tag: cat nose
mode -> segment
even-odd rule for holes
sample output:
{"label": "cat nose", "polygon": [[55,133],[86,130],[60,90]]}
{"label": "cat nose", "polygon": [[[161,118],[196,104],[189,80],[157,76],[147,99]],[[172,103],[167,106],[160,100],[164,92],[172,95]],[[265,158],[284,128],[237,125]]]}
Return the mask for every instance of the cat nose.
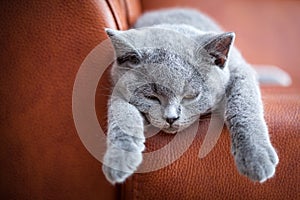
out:
{"label": "cat nose", "polygon": [[174,117],[176,118],[166,118],[166,120],[171,126],[177,119],[178,121],[179,117]]}
{"label": "cat nose", "polygon": [[178,108],[176,105],[171,105],[173,104],[169,105],[165,108],[163,117],[166,121],[168,123],[171,125],[178,119],[179,119]]}

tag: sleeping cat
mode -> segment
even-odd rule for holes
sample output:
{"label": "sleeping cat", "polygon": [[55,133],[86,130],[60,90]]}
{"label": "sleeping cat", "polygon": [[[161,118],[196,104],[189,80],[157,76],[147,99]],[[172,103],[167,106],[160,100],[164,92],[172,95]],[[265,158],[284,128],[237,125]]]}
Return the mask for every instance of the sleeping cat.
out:
{"label": "sleeping cat", "polygon": [[185,9],[170,9],[146,13],[140,17],[132,29],[125,31],[105,29],[115,49],[116,57],[111,74],[114,85],[114,90],[109,102],[107,148],[104,158],[103,171],[106,177],[112,184],[123,182],[128,177],[133,174],[142,161],[142,153],[145,141],[144,126],[150,124],[167,133],[173,134],[181,131],[193,124],[202,114],[208,113],[217,108],[221,102],[225,102],[225,122],[230,132],[232,146],[231,150],[239,172],[254,181],[263,182],[274,175],[276,166],[279,160],[269,138],[267,126],[264,118],[261,97],[254,71],[233,45],[235,34],[231,32],[222,32],[221,28],[209,18],[195,10]]}

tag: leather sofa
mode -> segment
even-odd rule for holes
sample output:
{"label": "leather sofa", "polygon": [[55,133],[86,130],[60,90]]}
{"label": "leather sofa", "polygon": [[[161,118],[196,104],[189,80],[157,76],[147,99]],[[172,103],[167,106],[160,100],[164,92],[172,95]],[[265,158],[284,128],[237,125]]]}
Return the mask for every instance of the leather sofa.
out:
{"label": "leather sofa", "polygon": [[[299,165],[300,153],[299,145],[300,141],[300,72],[299,42],[300,28],[296,25],[300,16],[299,8],[300,3],[296,1],[255,1],[219,0],[207,1],[185,0],[130,0],[44,1],[2,1],[0,5],[1,49],[0,98],[1,164],[1,199],[176,199],[300,199],[300,169]],[[152,172],[135,174],[123,184],[112,186],[105,179],[101,169],[101,163],[88,152],[79,138],[74,123],[72,113],[72,93],[75,77],[81,64],[92,49],[107,38],[104,27],[124,30],[129,28],[142,13],[148,10],[175,6],[185,6],[203,10],[215,18],[228,30],[235,31],[237,36],[236,43],[250,63],[277,64],[291,75],[293,82],[289,87],[273,86],[261,86],[265,108],[265,117],[268,124],[272,142],[278,153],[280,160],[275,177],[262,184],[252,182],[238,173],[231,155],[228,130],[224,129],[214,149],[203,159],[198,158],[199,149],[203,141],[209,122],[209,118],[200,120],[198,134],[189,149],[177,160],[165,168]],[[158,149],[170,142],[173,136],[159,134],[147,140],[147,151]],[[97,95],[96,100],[96,109],[100,123],[105,127],[106,95]],[[105,85],[109,83],[107,74],[101,80]]]}

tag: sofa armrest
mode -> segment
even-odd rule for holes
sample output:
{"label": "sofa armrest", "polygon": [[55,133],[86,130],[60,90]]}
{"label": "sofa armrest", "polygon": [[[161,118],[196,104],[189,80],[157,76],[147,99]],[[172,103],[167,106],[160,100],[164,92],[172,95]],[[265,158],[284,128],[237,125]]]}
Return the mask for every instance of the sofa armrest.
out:
{"label": "sofa armrest", "polygon": [[91,156],[82,144],[77,134],[72,117],[72,91],[76,74],[81,64],[87,55],[94,47],[107,38],[103,27],[117,28],[113,15],[106,1],[17,1],[3,1],[0,6],[1,48],[0,62],[1,68],[0,78],[1,144],[0,158],[1,162],[1,189],[0,193],[1,199],[114,199],[118,197],[117,189],[109,184],[102,173],[100,163]]}

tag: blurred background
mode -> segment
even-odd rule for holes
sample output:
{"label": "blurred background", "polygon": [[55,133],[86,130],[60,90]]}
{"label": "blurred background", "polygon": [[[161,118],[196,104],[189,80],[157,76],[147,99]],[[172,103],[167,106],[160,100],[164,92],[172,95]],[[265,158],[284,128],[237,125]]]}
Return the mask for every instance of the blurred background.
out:
{"label": "blurred background", "polygon": [[172,7],[175,5],[179,7],[185,7],[188,5],[197,5],[194,9],[199,9],[215,19],[226,31],[234,31],[236,35],[235,43],[247,60],[252,64],[268,64],[275,65],[288,71],[295,85],[300,85],[300,54],[299,56],[300,48],[300,1],[296,0],[177,0],[171,1],[149,0],[143,0],[143,6],[149,10],[167,7]]}

